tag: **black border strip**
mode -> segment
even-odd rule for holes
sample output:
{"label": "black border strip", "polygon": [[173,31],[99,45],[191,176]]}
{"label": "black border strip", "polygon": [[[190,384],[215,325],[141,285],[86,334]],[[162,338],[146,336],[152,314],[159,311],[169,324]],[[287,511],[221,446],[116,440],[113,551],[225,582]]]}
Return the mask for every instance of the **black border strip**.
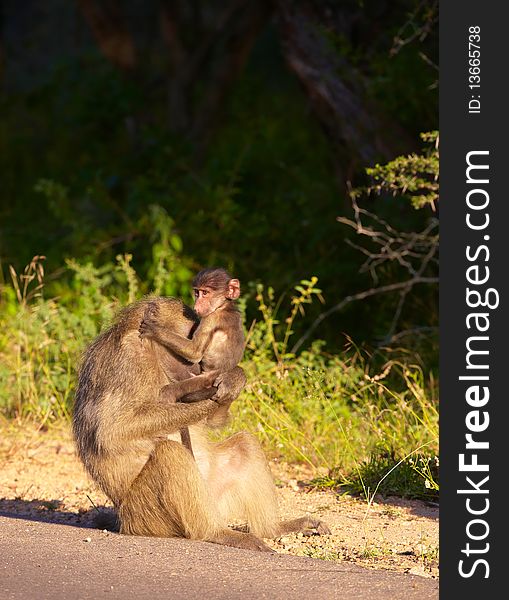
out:
{"label": "black border strip", "polygon": [[[440,590],[442,598],[498,598],[506,595],[507,530],[509,502],[505,495],[506,481],[509,475],[508,456],[509,353],[505,346],[509,326],[503,320],[509,295],[507,288],[509,231],[508,206],[509,145],[508,126],[509,100],[507,96],[509,23],[507,2],[450,1],[440,5],[440,187],[441,257],[440,261],[441,381],[441,457]],[[469,47],[470,27],[480,27],[480,88],[468,87],[477,81],[468,70],[476,65],[474,46]],[[464,471],[459,470],[461,453],[466,465],[476,462],[487,471],[466,466]],[[472,168],[467,182],[467,154],[471,163],[489,167],[485,169]],[[480,112],[469,112],[470,100],[480,100]],[[466,448],[468,433],[477,447]],[[467,365],[467,339],[473,350]],[[490,305],[474,307],[478,298]],[[467,217],[473,226],[487,225],[478,229],[468,228]],[[470,103],[470,111],[478,110],[478,102]],[[475,313],[488,315],[483,317],[470,316],[467,327],[467,317]],[[467,303],[467,288],[471,290],[469,307]],[[480,284],[489,272],[489,280]],[[489,388],[489,401],[486,395],[485,387]]]}

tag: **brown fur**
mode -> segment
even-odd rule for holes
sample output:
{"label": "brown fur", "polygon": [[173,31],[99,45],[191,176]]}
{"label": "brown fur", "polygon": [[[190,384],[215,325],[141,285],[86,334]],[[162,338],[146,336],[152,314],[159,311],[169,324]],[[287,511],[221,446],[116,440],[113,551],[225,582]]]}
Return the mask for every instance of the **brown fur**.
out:
{"label": "brown fur", "polygon": [[[202,318],[191,339],[185,336],[175,333],[156,304],[149,305],[140,326],[140,337],[154,340],[176,354],[193,363],[199,363],[202,373],[214,371],[221,375],[235,368],[242,358],[245,343],[241,316],[233,302],[240,296],[240,284],[238,280],[231,277],[227,271],[221,268],[213,268],[200,271],[192,282],[195,294],[195,309]],[[217,427],[225,425],[229,417],[229,404],[222,402],[222,406],[209,418],[208,424]],[[182,443],[193,453],[191,440],[187,427],[180,431]],[[171,401],[174,397],[170,395],[166,398]]]}
{"label": "brown fur", "polygon": [[[255,550],[270,550],[258,537],[273,536],[298,525],[278,523],[275,489],[263,454],[255,438],[247,433],[239,433],[218,444],[209,443],[203,432],[204,422],[219,406],[208,398],[188,404],[165,402],[159,398],[159,388],[189,379],[192,369],[183,361],[150,340],[139,339],[138,329],[148,302],[156,302],[177,333],[187,336],[197,320],[192,311],[176,300],[159,298],[140,302],[124,309],[111,327],[94,341],[85,353],[79,376],[73,420],[73,428],[79,456],[90,474],[112,501],[118,513],[121,533],[198,539]],[[242,371],[238,367],[223,377],[221,395],[228,403],[238,394],[245,381]],[[178,432],[181,427],[189,427],[197,460],[178,442]],[[250,534],[231,530],[227,526],[234,518],[246,521]],[[200,391],[214,394],[215,387]]]}

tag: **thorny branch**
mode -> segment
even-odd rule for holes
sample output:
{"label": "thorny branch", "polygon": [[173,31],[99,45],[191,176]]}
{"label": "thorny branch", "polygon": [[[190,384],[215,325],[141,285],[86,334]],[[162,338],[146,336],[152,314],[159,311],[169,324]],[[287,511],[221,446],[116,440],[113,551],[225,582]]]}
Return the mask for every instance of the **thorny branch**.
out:
{"label": "thorny branch", "polygon": [[[397,261],[413,278],[421,275],[429,264],[438,264],[438,219],[432,218],[422,232],[401,232],[396,230],[385,221],[376,215],[358,206],[355,198],[353,197],[354,220],[343,217],[337,217],[338,221],[351,227],[357,234],[366,236],[379,248],[374,250],[354,243],[350,240],[345,240],[348,244],[362,252],[367,257],[360,270],[361,273],[369,271],[375,284],[377,284],[379,279],[377,269],[381,266],[393,261]],[[371,219],[377,227],[365,226],[362,221],[363,216]]]}
{"label": "thorny branch", "polygon": [[[416,40],[421,43],[435,30],[439,19],[438,0],[422,0],[416,8],[409,18],[396,34],[393,40],[393,45],[390,51],[390,56],[394,56],[405,46],[412,43]],[[436,71],[438,71],[438,65],[428,56],[420,50],[419,55],[422,60]],[[438,86],[438,79],[428,88],[433,89]]]}
{"label": "thorny branch", "polygon": [[393,41],[393,46],[390,52],[391,55],[395,55],[406,45],[411,43],[415,40],[422,42],[432,32],[438,21],[438,0],[422,0],[416,8],[409,18],[396,34]]}
{"label": "thorny branch", "polygon": [[[322,322],[331,315],[341,310],[349,303],[379,294],[399,291],[400,297],[390,327],[382,343],[387,343],[392,340],[407,297],[416,284],[438,284],[438,278],[435,274],[438,266],[438,250],[439,246],[438,219],[432,218],[421,232],[406,232],[398,231],[380,217],[358,206],[356,199],[352,196],[354,215],[353,220],[345,217],[337,217],[338,221],[349,226],[359,235],[367,237],[371,243],[371,248],[346,240],[350,245],[363,253],[367,257],[359,272],[369,272],[375,285],[371,288],[348,296],[318,316],[305,333],[295,344],[291,351],[296,352]],[[403,281],[379,286],[379,269],[391,263],[396,263],[410,276]],[[371,220],[370,226],[363,223],[367,220]]]}

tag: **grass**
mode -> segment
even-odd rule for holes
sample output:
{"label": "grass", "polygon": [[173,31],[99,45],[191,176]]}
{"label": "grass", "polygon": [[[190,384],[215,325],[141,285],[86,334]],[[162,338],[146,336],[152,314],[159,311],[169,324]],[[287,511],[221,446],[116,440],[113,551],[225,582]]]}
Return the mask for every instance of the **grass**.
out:
{"label": "grass", "polygon": [[[286,317],[280,317],[282,302],[277,302],[271,289],[259,285],[255,291],[260,317],[247,327],[247,345],[243,364],[248,381],[242,396],[232,406],[232,424],[226,433],[245,428],[257,434],[267,454],[289,461],[307,463],[319,477],[314,484],[323,487],[338,487],[371,500],[376,493],[434,500],[438,493],[438,416],[435,379],[426,376],[417,361],[388,359],[376,369],[367,356],[352,345],[340,354],[330,355],[325,350],[323,342],[317,341],[296,357],[289,351],[295,319],[303,317],[306,305],[322,298],[315,278],[300,282],[288,304]],[[44,276],[42,257],[36,257],[21,275],[11,271],[12,282],[0,285],[0,413],[7,422],[34,421],[40,427],[49,427],[70,420],[77,367],[82,350],[111,319],[116,309],[149,291],[152,281],[142,285],[130,263],[131,256],[117,257],[117,263],[96,267],[68,261],[69,278],[55,285],[53,297],[44,298]],[[156,277],[171,281],[172,271],[164,272],[159,261]]]}
{"label": "grass", "polygon": [[318,559],[326,561],[330,561],[334,562],[343,559],[343,553],[338,551],[333,551],[333,550],[310,547],[304,550],[304,556]]}
{"label": "grass", "polygon": [[[394,451],[381,450],[372,452],[369,458],[358,467],[359,477],[345,480],[339,482],[344,490],[362,495],[369,501],[377,493],[386,496],[397,496],[435,501],[438,499],[438,479],[437,458],[426,455],[415,453],[409,457],[401,458],[395,456]],[[425,465],[431,476],[423,476],[418,467]]]}
{"label": "grass", "polygon": [[425,545],[420,549],[418,554],[420,561],[425,568],[439,561],[439,546],[435,544],[430,545]]}

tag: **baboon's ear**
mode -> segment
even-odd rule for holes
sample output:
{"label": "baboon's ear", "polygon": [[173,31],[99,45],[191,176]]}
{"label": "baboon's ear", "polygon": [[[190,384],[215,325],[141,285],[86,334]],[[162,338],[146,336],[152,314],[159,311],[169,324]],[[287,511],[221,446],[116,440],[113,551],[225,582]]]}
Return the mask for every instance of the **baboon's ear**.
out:
{"label": "baboon's ear", "polygon": [[240,283],[238,279],[231,279],[228,284],[227,293],[227,298],[231,299],[235,299],[239,298],[240,294]]}

